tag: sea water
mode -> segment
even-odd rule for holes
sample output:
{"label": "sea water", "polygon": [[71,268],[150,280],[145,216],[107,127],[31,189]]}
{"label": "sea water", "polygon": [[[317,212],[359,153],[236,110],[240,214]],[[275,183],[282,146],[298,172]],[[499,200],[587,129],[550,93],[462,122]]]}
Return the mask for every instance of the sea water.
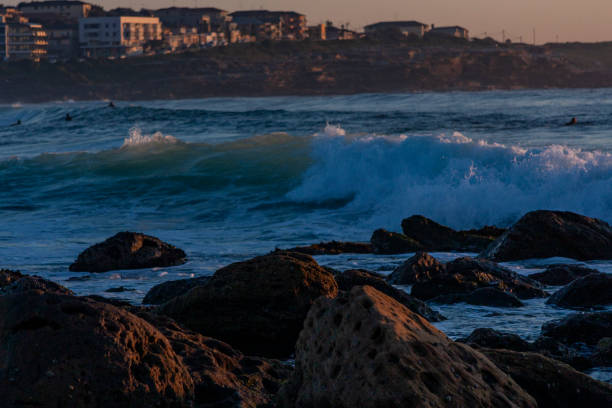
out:
{"label": "sea water", "polygon": [[[163,281],[211,274],[222,266],[281,248],[332,240],[368,241],[373,230],[381,227],[399,232],[402,218],[418,213],[455,228],[507,227],[527,211],[538,209],[570,210],[612,222],[612,89],[464,93],[376,94],[345,96],[250,98],[218,98],[180,101],[116,102],[114,110],[104,101],[0,105],[0,266],[53,279],[80,294],[99,294],[139,303],[149,288]],[[184,266],[97,274],[72,274],[67,268],[82,250],[122,230],[152,234],[187,251],[189,260]],[[491,327],[534,340],[543,322],[565,316],[571,311],[545,305],[543,300],[532,300],[523,308],[511,310],[463,305],[434,306],[450,319],[436,325],[455,339],[478,327]],[[320,263],[339,269],[366,268],[387,274],[411,254],[395,256],[349,255],[316,257]],[[523,274],[542,270],[547,264],[572,260],[531,260],[507,265]],[[586,262],[603,272],[612,272],[612,262]],[[441,253],[434,255],[445,262],[462,254]],[[120,285],[130,290],[122,293],[104,292]],[[611,374],[601,371],[596,374],[610,381]],[[563,126],[574,116],[578,125]],[[72,277],[86,277],[80,281],[67,281]],[[68,112],[74,120],[63,120]],[[21,126],[9,126],[21,119]]]}

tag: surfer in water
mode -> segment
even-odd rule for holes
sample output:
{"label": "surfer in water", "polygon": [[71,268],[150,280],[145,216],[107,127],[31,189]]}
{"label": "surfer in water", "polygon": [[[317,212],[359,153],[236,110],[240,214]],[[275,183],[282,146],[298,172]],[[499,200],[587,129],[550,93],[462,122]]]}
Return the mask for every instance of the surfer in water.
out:
{"label": "surfer in water", "polygon": [[564,125],[567,126],[572,126],[577,124],[577,120],[574,116],[569,122]]}
{"label": "surfer in water", "polygon": [[65,121],[72,121],[72,118],[70,114],[68,112],[65,117]]}
{"label": "surfer in water", "polygon": [[111,100],[108,106],[110,108],[115,108],[115,106],[113,102]]}
{"label": "surfer in water", "polygon": [[14,127],[15,126],[20,126],[22,124],[21,120],[17,120],[16,122],[10,125],[10,126]]}

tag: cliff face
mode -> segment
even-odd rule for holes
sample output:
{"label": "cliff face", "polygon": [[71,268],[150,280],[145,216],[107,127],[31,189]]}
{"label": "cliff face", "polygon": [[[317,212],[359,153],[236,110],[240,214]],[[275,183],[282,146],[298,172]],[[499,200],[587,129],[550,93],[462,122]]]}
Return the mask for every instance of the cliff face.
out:
{"label": "cliff face", "polygon": [[607,62],[612,49],[608,44],[598,47],[576,44],[565,47],[500,47],[467,43],[451,43],[443,44],[352,41],[323,43],[287,43],[242,45],[169,56],[145,57],[120,60],[89,60],[78,62],[32,64],[28,62],[0,64],[0,102],[33,102],[68,99],[163,99],[223,96],[308,95],[384,92],[549,88],[612,87],[612,65]]}

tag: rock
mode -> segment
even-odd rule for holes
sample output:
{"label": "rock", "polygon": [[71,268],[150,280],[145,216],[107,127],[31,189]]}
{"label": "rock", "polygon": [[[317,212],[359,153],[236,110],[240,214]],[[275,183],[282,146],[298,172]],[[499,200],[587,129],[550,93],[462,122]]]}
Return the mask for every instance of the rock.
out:
{"label": "rock", "polygon": [[481,259],[475,259],[468,257],[463,257],[447,263],[443,274],[439,274],[427,281],[416,282],[412,287],[411,294],[416,297],[423,300],[429,300],[439,296],[460,293],[467,294],[484,287],[494,287],[512,294],[521,299],[527,299],[537,297],[545,297],[549,294],[542,290],[539,283],[500,266],[496,263]]}
{"label": "rock", "polygon": [[501,369],[508,374],[525,390],[536,399],[539,408],[557,408],[596,407],[606,408],[612,406],[612,385],[601,382],[575,370],[567,365],[539,354],[502,350],[481,349],[481,351]]}
{"label": "rock", "polygon": [[612,304],[612,275],[603,273],[596,273],[575,280],[555,293],[547,300],[547,304],[553,304],[561,307],[574,308],[601,306]]}
{"label": "rock", "polygon": [[411,406],[443,407],[454,406],[458,407],[493,406],[536,407],[535,400],[483,355],[467,346],[452,341],[422,318],[391,298],[369,286],[360,286],[331,300],[322,298],[316,301],[309,313],[296,347],[295,372],[279,393],[279,406],[284,407],[358,407],[362,408]]}
{"label": "rock", "polygon": [[421,281],[428,281],[444,272],[445,267],[433,257],[425,252],[420,251],[396,268],[387,278],[389,283],[397,285],[409,285]]}
{"label": "rock", "polygon": [[177,280],[164,282],[153,287],[146,294],[142,302],[144,304],[150,304],[157,305],[162,304],[173,298],[183,294],[195,287],[205,285],[210,280],[210,276],[209,276]]}
{"label": "rock", "polygon": [[603,338],[612,336],[612,311],[605,312],[585,313],[578,313],[572,314],[562,319],[545,323],[542,327],[542,335],[548,337],[558,340],[565,344],[570,344],[580,342],[591,345],[595,345]]}
{"label": "rock", "polygon": [[346,253],[367,254],[372,253],[374,249],[370,243],[341,242],[337,241],[333,241],[329,242],[323,242],[304,247],[296,247],[285,251],[296,252],[307,254],[312,256],[317,255],[334,255]]}
{"label": "rock", "polygon": [[137,316],[150,323],[166,336],[176,354],[180,355],[194,382],[194,399],[195,407],[253,407],[266,406],[271,403],[279,389],[282,382],[286,381],[292,371],[292,367],[279,361],[246,356],[225,343],[215,339],[191,332],[180,326],[170,318],[153,313],[143,308],[131,307]]}
{"label": "rock", "polygon": [[[419,215],[415,215],[403,220],[401,224],[404,235],[421,244],[424,249],[428,251],[455,251],[478,252],[483,250],[494,241],[494,237],[480,235],[465,231],[456,231],[427,218]],[[494,232],[493,228],[479,231]]]}
{"label": "rock", "polygon": [[497,261],[510,261],[537,258],[564,257],[580,260],[599,259],[612,259],[612,228],[604,221],[569,212],[553,211],[545,211],[541,210],[528,213],[524,216],[485,250],[480,256]]}
{"label": "rock", "polygon": [[529,343],[516,334],[504,333],[498,331],[490,328],[477,328],[466,338],[457,340],[457,341],[468,344],[468,345],[493,349],[503,349],[517,351],[530,351],[531,347]]}
{"label": "rock", "polygon": [[0,296],[0,362],[0,392],[4,406],[81,407],[99,406],[126,407],[183,406],[192,398],[194,385],[191,376],[164,336],[147,322],[111,305],[63,294],[30,290]]}
{"label": "rock", "polygon": [[18,271],[14,271],[6,269],[0,269],[0,288],[2,288],[9,285],[14,282],[25,276]]}
{"label": "rock", "polygon": [[385,281],[383,276],[364,270],[349,270],[335,276],[339,289],[345,291],[349,291],[354,287],[367,285],[371,286],[394,299],[405,306],[412,311],[420,315],[431,322],[437,322],[447,319],[439,313],[433,310],[424,302],[411,296],[404,291],[396,288],[390,285]]}
{"label": "rock", "polygon": [[377,229],[373,234],[370,241],[372,245],[374,254],[397,254],[415,252],[422,249],[421,245],[417,242],[401,234],[381,229]]}
{"label": "rock", "polygon": [[566,285],[579,278],[595,273],[599,273],[599,271],[579,265],[563,264],[558,265],[552,265],[542,272],[531,274],[528,277],[545,285],[554,286],[561,286]]}
{"label": "rock", "polygon": [[24,275],[17,272],[2,270],[4,271],[0,271],[0,295],[16,294],[34,290],[42,292],[53,292],[73,295],[73,292],[63,286],[56,283],[37,276]]}
{"label": "rock", "polygon": [[107,293],[116,293],[131,292],[137,290],[132,288],[127,288],[123,286],[118,287],[110,288],[104,291]]}
{"label": "rock", "polygon": [[180,249],[161,241],[157,238],[139,233],[127,232],[120,232],[114,236],[83,251],[74,263],[70,265],[70,270],[74,272],[103,272],[126,269],[137,269],[159,267],[166,267],[180,265],[186,262],[186,254]]}
{"label": "rock", "polygon": [[319,297],[335,297],[338,292],[337,284],[332,274],[320,266],[309,255],[286,252],[277,252],[227,266],[217,271],[206,285],[193,288],[185,294],[172,299],[160,307],[160,313],[170,316],[190,329],[226,342],[246,353],[274,357],[286,357],[293,353],[295,342],[303,325],[303,321],[312,303]]}
{"label": "rock", "polygon": [[608,367],[612,365],[612,337],[606,337],[601,339],[600,339],[596,346],[595,354],[593,356],[593,366],[604,366]]}
{"label": "rock", "polygon": [[475,290],[469,293],[456,293],[438,296],[430,300],[432,303],[449,304],[464,302],[473,305],[496,307],[521,307],[525,305],[515,296],[501,290],[496,287],[484,287]]}

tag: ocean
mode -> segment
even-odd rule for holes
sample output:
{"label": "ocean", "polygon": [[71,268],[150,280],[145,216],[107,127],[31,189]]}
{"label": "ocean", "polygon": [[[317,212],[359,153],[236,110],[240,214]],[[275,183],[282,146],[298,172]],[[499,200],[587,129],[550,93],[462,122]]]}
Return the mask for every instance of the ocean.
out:
{"label": "ocean", "polygon": [[[332,240],[367,241],[377,227],[399,231],[402,218],[418,213],[455,228],[477,228],[487,225],[508,226],[528,211],[538,209],[570,210],[612,222],[612,89],[347,95],[343,96],[246,98],[219,98],[177,101],[115,102],[116,108],[108,108],[108,101],[0,105],[0,266],[53,279],[80,294],[98,294],[139,303],[149,288],[163,281],[211,274],[222,266],[276,249]],[[90,276],[68,272],[68,265],[87,247],[126,229],[154,235],[187,251],[189,262],[180,267],[101,273],[76,281],[69,278]],[[536,298],[522,308],[510,310],[463,305],[434,306],[451,319],[435,324],[453,338],[465,336],[478,327],[491,327],[535,340],[543,322],[565,316],[572,311],[546,305]],[[352,255],[315,257],[321,263],[341,270],[358,267],[388,273],[411,255],[392,256]],[[520,273],[540,272],[546,264],[572,260],[548,259],[505,264]],[[586,264],[612,274],[612,261]],[[593,376],[612,382],[612,370],[595,370]],[[465,254],[435,253],[440,260],[449,260]],[[123,285],[127,292],[109,294],[104,291]],[[578,125],[563,126],[574,116]],[[74,120],[63,120],[68,112]],[[9,126],[20,119],[21,126]]]}

